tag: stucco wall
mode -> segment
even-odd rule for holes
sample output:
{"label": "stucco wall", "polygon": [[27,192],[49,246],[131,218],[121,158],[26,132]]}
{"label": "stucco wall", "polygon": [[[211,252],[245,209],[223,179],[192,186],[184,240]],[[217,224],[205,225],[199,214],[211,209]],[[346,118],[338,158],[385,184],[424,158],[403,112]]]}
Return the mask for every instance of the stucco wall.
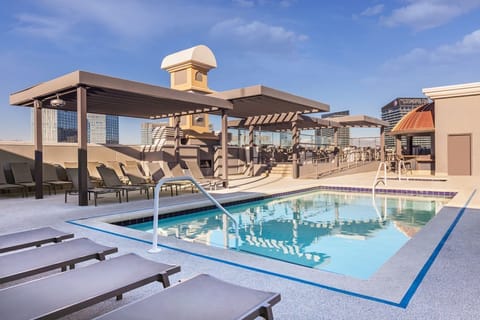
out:
{"label": "stucco wall", "polygon": [[[435,145],[436,171],[436,175],[440,176],[444,176],[448,174],[448,161],[447,138],[449,134],[471,134],[472,151],[471,164],[472,176],[480,176],[480,95],[475,96],[470,96],[435,99]],[[460,157],[463,155],[457,155]]]}

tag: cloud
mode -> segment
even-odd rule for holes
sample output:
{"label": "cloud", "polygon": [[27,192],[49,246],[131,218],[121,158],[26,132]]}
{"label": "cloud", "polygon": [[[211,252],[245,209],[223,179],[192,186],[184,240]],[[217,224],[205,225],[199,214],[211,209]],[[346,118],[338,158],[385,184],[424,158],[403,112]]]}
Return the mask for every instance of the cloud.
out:
{"label": "cloud", "polygon": [[286,8],[290,7],[295,4],[298,0],[282,0],[278,1],[270,0],[232,0],[232,2],[238,6],[246,8],[250,8],[254,7],[258,5],[260,6],[264,6],[269,5],[278,6],[282,8]]}
{"label": "cloud", "polygon": [[379,4],[372,7],[369,7],[363,11],[358,15],[362,16],[373,16],[381,14],[383,12],[384,6],[383,4]]}
{"label": "cloud", "polygon": [[456,63],[470,57],[478,57],[480,54],[480,29],[466,35],[461,40],[455,43],[443,45],[431,50],[423,48],[416,48],[405,54],[389,61],[384,64],[385,69],[396,69],[396,70],[409,68],[413,66],[431,64],[429,65],[441,64]]}
{"label": "cloud", "polygon": [[380,19],[381,23],[387,26],[392,27],[403,25],[410,27],[416,30],[423,30],[437,27],[445,24],[452,20],[477,8],[480,7],[480,1],[476,0],[458,0],[454,1],[448,0],[407,0],[407,5],[394,10],[389,16],[385,16]]}
{"label": "cloud", "polygon": [[292,49],[299,43],[307,40],[308,36],[288,30],[281,26],[268,25],[262,22],[256,21],[247,22],[239,18],[233,18],[235,19],[226,20],[216,24],[211,28],[210,33],[213,37],[231,41],[232,39],[236,45],[242,45],[249,48],[253,51],[257,50],[262,51],[275,51],[278,49]]}

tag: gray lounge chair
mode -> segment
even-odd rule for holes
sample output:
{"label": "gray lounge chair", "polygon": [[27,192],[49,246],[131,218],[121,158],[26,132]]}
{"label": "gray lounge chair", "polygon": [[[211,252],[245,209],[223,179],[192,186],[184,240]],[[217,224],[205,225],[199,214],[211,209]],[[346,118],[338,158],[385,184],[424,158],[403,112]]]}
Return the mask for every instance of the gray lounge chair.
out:
{"label": "gray lounge chair", "polygon": [[272,306],[279,302],[281,298],[279,293],[260,291],[228,283],[205,274],[201,274],[139,301],[132,303],[94,319],[99,320],[111,320],[134,319],[138,320],[163,319],[188,320],[219,319],[223,320],[232,319],[255,319],[260,316],[266,319],[273,319]]}
{"label": "gray lounge chair", "polygon": [[212,187],[216,190],[218,186],[222,186],[225,180],[217,177],[205,177],[202,172],[199,166],[198,165],[197,160],[185,160],[185,163],[189,170],[192,177],[196,180],[200,182],[208,182],[211,189]]}
{"label": "gray lounge chair", "polygon": [[0,165],[0,190],[4,190],[9,192],[12,191],[20,191],[22,195],[22,197],[25,197],[26,191],[26,190],[25,186],[20,185],[16,184],[11,184],[7,182],[4,170],[3,170]]}
{"label": "gray lounge chair", "polygon": [[66,187],[71,187],[72,185],[71,181],[66,181],[60,180],[58,176],[56,167],[54,165],[50,164],[44,164],[43,169],[43,181],[51,186],[53,189],[54,194],[56,194],[57,187],[62,187],[62,189]]}
{"label": "gray lounge chair", "polygon": [[2,319],[14,320],[19,319],[51,319],[58,318],[116,296],[119,301],[124,293],[152,282],[157,281],[162,282],[165,287],[169,286],[169,276],[180,271],[180,267],[159,263],[142,258],[134,254],[127,254],[70,271],[43,278],[0,290],[0,314]]}
{"label": "gray lounge chair", "polygon": [[[186,174],[182,168],[180,164],[171,163],[166,165],[166,168],[168,168],[165,172],[167,176],[171,176],[175,177],[186,176]],[[179,181],[179,183],[182,183],[184,187],[185,186],[191,186],[191,190],[193,194],[196,188],[191,182],[187,181],[181,182],[183,181]],[[196,181],[203,187],[210,187],[210,182],[206,181]]]}
{"label": "gray lounge chair", "polygon": [[[115,194],[121,204],[121,190],[108,188],[96,187],[92,187],[89,180],[89,185],[87,190],[89,198],[90,199],[92,193],[94,196],[94,205],[97,206],[98,195],[104,194],[115,193]],[[72,194],[78,194],[79,187],[78,176],[78,168],[67,168],[66,170],[68,178],[72,183],[72,189],[68,190],[65,190],[65,203],[67,203],[67,195]]]}
{"label": "gray lounge chair", "polygon": [[112,168],[120,179],[121,179],[121,181],[125,183],[128,182],[128,178],[126,177],[125,172],[124,170],[125,166],[124,164],[118,161],[107,161],[106,163],[108,168],[109,167]]}
{"label": "gray lounge chair", "polygon": [[[15,163],[10,163],[10,167],[12,172],[15,183],[16,184],[24,186],[28,196],[28,188],[35,188],[36,183],[33,179],[29,163],[17,163],[13,162]],[[42,185],[48,189],[49,195],[51,194],[51,188],[49,184],[42,182]]]}
{"label": "gray lounge chair", "polygon": [[121,191],[126,193],[126,202],[130,201],[128,195],[129,191],[141,191],[139,192],[145,191],[148,200],[149,198],[149,190],[152,186],[147,184],[131,185],[124,185],[118,176],[112,168],[105,167],[99,166],[97,169],[106,187],[113,189],[123,190]]}
{"label": "gray lounge chair", "polygon": [[35,246],[40,246],[52,242],[57,243],[67,239],[75,237],[73,234],[60,231],[50,227],[35,228],[37,229],[27,230],[1,235],[0,236],[0,253],[2,253],[17,250]]}
{"label": "gray lounge chair", "polygon": [[0,256],[0,284],[56,269],[60,269],[64,272],[69,265],[72,270],[75,264],[92,259],[104,260],[106,255],[118,252],[117,248],[100,245],[86,238],[77,239],[43,247],[22,251]]}

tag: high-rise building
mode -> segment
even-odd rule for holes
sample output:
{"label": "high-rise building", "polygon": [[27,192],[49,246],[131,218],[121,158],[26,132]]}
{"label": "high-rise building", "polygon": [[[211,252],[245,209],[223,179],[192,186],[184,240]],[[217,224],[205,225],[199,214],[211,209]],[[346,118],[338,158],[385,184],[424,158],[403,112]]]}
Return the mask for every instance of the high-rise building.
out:
{"label": "high-rise building", "polygon": [[[42,127],[43,141],[47,143],[68,142],[77,143],[77,113],[70,111],[51,109],[42,109],[42,117],[43,129]],[[119,120],[118,116],[94,114],[87,114],[87,139],[88,143],[110,144],[119,144]]]}
{"label": "high-rise building", "polygon": [[141,144],[146,145],[151,145],[155,144],[157,140],[161,139],[161,134],[162,128],[168,127],[168,123],[143,122],[142,124],[141,122]]}
{"label": "high-rise building", "polygon": [[[385,128],[385,146],[388,148],[395,148],[395,138],[392,136],[387,135],[399,121],[409,112],[415,108],[421,105],[428,103],[428,98],[396,98],[381,108],[381,116],[382,120],[386,121],[390,124]],[[431,145],[431,137],[413,137],[412,145],[430,149]],[[406,137],[402,137],[402,145],[406,145]]]}
{"label": "high-rise building", "polygon": [[[334,142],[334,128],[321,128],[316,130],[315,134],[316,136],[316,145],[332,145]],[[338,146],[342,148],[350,145],[350,128],[338,128],[337,134],[338,140]],[[322,118],[332,118],[346,116],[350,115],[349,109],[344,111],[334,112],[332,113],[322,114]]]}

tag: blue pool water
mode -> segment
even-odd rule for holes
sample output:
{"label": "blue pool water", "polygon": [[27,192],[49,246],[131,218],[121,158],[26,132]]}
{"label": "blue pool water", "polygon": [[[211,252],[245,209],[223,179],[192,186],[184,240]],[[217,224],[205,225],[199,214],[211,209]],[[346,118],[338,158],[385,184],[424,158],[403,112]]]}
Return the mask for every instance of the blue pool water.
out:
{"label": "blue pool water", "polygon": [[[376,195],[374,202],[371,195],[322,191],[316,191],[283,197],[266,199],[228,207],[239,223],[240,240],[236,241],[232,222],[218,210],[211,210],[163,219],[159,220],[158,231],[161,235],[177,237],[189,241],[199,242],[212,246],[235,249],[238,242],[238,250],[249,253],[304,266],[342,274],[366,280],[391,257],[432,218],[448,200],[443,198],[406,197],[383,195]],[[134,229],[152,232],[152,221],[127,226]]]}

